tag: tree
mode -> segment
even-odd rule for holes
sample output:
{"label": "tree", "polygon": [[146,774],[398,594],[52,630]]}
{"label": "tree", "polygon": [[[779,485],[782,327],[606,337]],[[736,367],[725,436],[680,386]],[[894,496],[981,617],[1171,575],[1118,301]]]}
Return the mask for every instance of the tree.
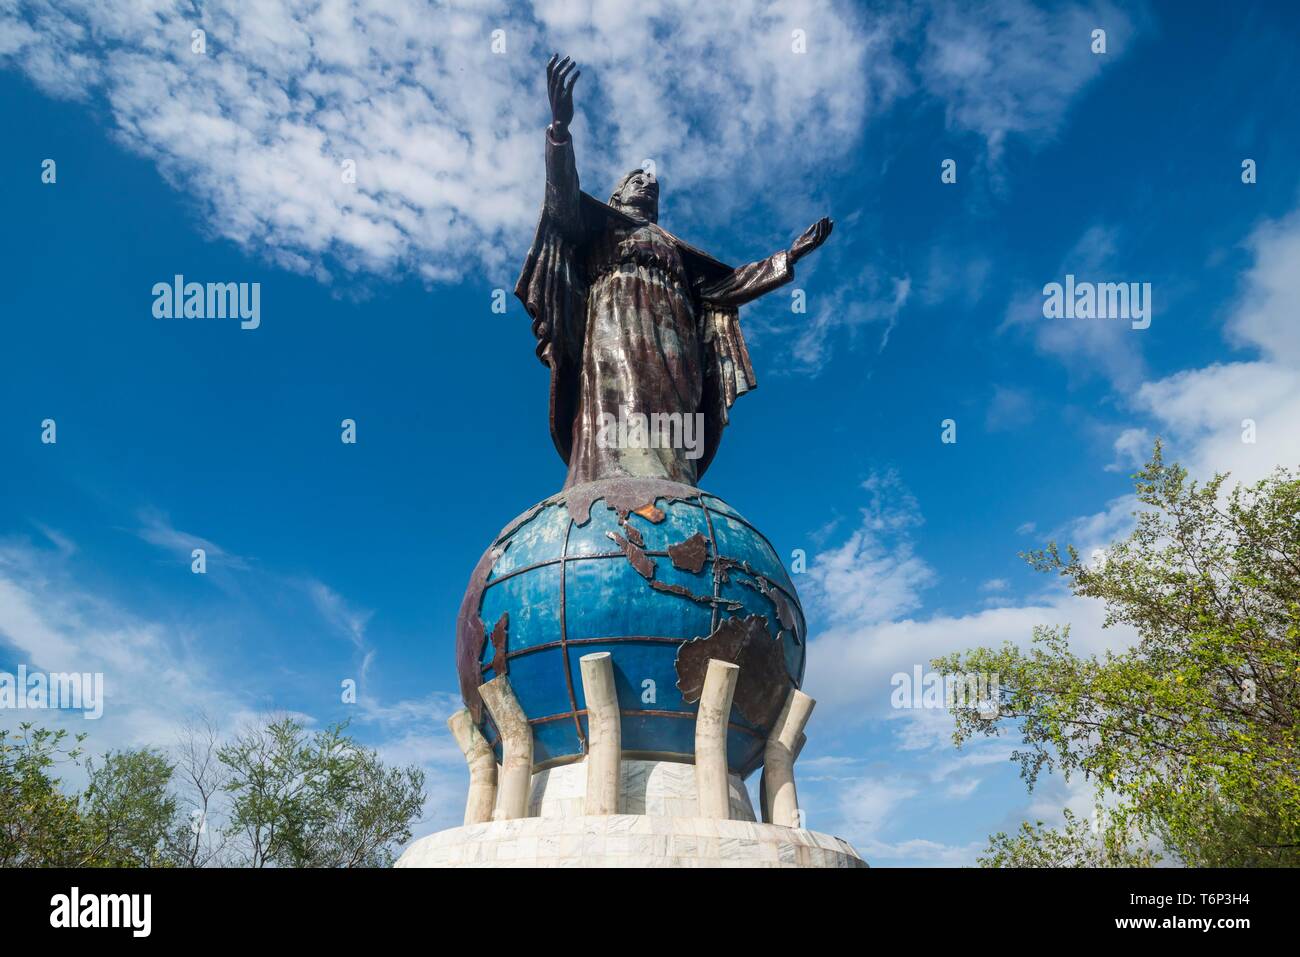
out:
{"label": "tree", "polygon": [[53,731],[22,723],[16,735],[0,728],[0,867],[21,867],[89,866],[95,862],[95,848],[79,812],[76,796],[69,797],[60,790],[60,782],[50,771],[61,762],[76,765],[82,754],[80,747],[84,734],[70,739],[65,730]]}
{"label": "tree", "polygon": [[174,841],[177,830],[177,800],[170,788],[175,766],[155,749],[140,749],[107,753],[100,764],[88,761],[89,783],[80,798],[84,819],[97,849],[98,864],[119,867],[147,867],[170,866],[178,863],[178,848]]}
{"label": "tree", "polygon": [[997,735],[1016,725],[1026,746],[1014,755],[1031,790],[1042,769],[1084,774],[1101,796],[1115,797],[1114,820],[1124,833],[1157,837],[1186,864],[1194,866],[1300,865],[1300,742],[1296,721],[1300,698],[1300,480],[1283,468],[1256,484],[1224,491],[1225,475],[1199,485],[1179,465],[1165,465],[1158,442],[1151,462],[1135,476],[1138,501],[1150,508],[1137,514],[1136,529],[1097,561],[1085,563],[1071,546],[1063,556],[1055,543],[1024,556],[1036,569],[1065,577],[1073,593],[1105,602],[1107,626],[1122,622],[1136,629],[1139,644],[1123,652],[1080,658],[1069,649],[1069,629],[1036,628],[1031,647],[981,648],[935,660],[942,673],[997,673],[1001,711],[992,722],[973,710],[955,709],[957,745],[976,735]]}
{"label": "tree", "polygon": [[334,725],[309,738],[300,722],[288,717],[243,731],[234,742],[218,750],[218,757],[230,774],[224,786],[232,798],[230,830],[243,838],[243,861],[249,866],[334,867],[387,866],[393,862],[393,846],[410,838],[410,822],[422,808],[424,775],[419,768],[387,769],[376,754],[342,735],[347,724]]}
{"label": "tree", "polygon": [[219,824],[220,802],[228,776],[226,769],[218,759],[219,735],[217,727],[207,715],[200,715],[183,726],[177,748],[176,776],[179,780],[181,807],[172,839],[178,866],[192,867],[219,866],[228,862],[226,832]]}
{"label": "tree", "polygon": [[1080,819],[1067,807],[1064,811],[1065,824],[1061,829],[1048,828],[1041,820],[1035,823],[1024,822],[1014,837],[1001,832],[991,836],[986,851],[976,859],[981,867],[998,868],[1127,867],[1150,867],[1159,860],[1159,855],[1145,847],[1133,847],[1131,833],[1098,810],[1099,827],[1094,828],[1088,821]]}
{"label": "tree", "polygon": [[17,735],[0,730],[0,867],[196,867],[225,864],[253,866],[330,867],[385,866],[392,864],[395,847],[410,838],[410,823],[422,809],[424,774],[417,767],[388,768],[375,753],[342,734],[347,725],[335,725],[308,738],[300,723],[288,718],[252,726],[226,746],[220,746],[215,726],[203,718],[183,731],[175,762],[156,748],[110,752],[99,761],[87,761],[88,782],[81,794],[67,793],[52,771],[59,764],[79,765],[84,734],[70,740],[67,733],[21,725]]}

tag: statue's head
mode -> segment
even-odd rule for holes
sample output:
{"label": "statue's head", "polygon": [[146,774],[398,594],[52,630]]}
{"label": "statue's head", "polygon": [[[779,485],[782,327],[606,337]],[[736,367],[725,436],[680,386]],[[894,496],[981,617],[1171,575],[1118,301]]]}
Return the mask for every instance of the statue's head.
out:
{"label": "statue's head", "polygon": [[655,173],[640,169],[636,169],[624,176],[615,189],[609,200],[610,205],[632,215],[657,223],[659,186]]}

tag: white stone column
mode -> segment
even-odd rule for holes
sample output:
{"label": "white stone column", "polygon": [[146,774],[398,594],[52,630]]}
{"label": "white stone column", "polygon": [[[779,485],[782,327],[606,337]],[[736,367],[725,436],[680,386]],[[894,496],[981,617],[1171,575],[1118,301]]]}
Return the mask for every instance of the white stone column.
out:
{"label": "white stone column", "polygon": [[503,760],[498,785],[497,807],[493,818],[503,820],[526,817],[532,770],[533,744],[532,731],[525,714],[513,693],[506,675],[501,675],[479,686],[480,695],[503,739]]}
{"label": "white stone column", "polygon": [[730,819],[730,812],[726,748],[729,715],[739,672],[738,664],[710,658],[698,708],[695,738],[695,763],[700,817],[723,819]]}
{"label": "white stone column", "polygon": [[[759,812],[764,823],[771,823],[769,816],[769,806],[767,798],[767,771],[765,766],[760,773],[759,794]],[[794,752],[792,760],[797,761],[807,742],[807,733],[800,733]]]}
{"label": "white stone column", "polygon": [[586,815],[617,815],[620,786],[621,736],[621,716],[617,697],[611,653],[603,652],[581,656],[580,667],[588,721],[588,747],[585,761],[587,770],[584,809]]}
{"label": "white stone column", "polygon": [[476,727],[468,709],[460,709],[448,719],[447,725],[465,757],[470,776],[470,784],[465,808],[464,825],[491,821],[496,798],[497,782],[497,768],[492,748]]}
{"label": "white stone column", "polygon": [[763,813],[765,822],[788,827],[799,827],[798,803],[793,771],[795,757],[800,745],[800,739],[815,704],[814,699],[797,689],[791,689],[767,740],[764,761]]}

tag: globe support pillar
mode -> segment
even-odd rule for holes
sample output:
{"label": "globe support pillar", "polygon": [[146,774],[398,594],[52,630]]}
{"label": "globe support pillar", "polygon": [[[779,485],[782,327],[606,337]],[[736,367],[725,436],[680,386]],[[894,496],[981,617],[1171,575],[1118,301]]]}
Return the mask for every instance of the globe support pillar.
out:
{"label": "globe support pillar", "polygon": [[765,822],[788,827],[800,827],[798,802],[793,770],[801,736],[815,704],[814,698],[797,689],[791,689],[767,740],[764,761],[763,813]]}
{"label": "globe support pillar", "polygon": [[695,735],[695,760],[697,789],[700,817],[730,820],[730,810],[726,746],[728,722],[739,672],[739,664],[710,658],[698,706]]}
{"label": "globe support pillar", "polygon": [[451,715],[447,723],[448,727],[465,757],[470,776],[470,784],[466,804],[464,819],[466,825],[491,821],[496,798],[497,784],[497,767],[492,749],[475,725],[471,713],[466,707]]}
{"label": "globe support pillar", "polygon": [[[764,823],[772,823],[768,820],[769,806],[767,795],[767,789],[768,775],[765,767],[760,774],[759,791],[759,811],[762,816]],[[807,733],[802,733],[799,738],[794,750],[793,761],[797,761],[807,742]]]}
{"label": "globe support pillar", "polygon": [[479,686],[480,695],[501,735],[503,746],[503,760],[499,778],[497,807],[494,818],[502,821],[526,817],[532,773],[533,745],[532,729],[505,675],[501,675]]}
{"label": "globe support pillar", "polygon": [[588,739],[586,761],[586,786],[584,809],[587,815],[617,815],[620,786],[621,740],[621,718],[614,677],[612,656],[608,651],[581,656],[580,667],[588,720]]}

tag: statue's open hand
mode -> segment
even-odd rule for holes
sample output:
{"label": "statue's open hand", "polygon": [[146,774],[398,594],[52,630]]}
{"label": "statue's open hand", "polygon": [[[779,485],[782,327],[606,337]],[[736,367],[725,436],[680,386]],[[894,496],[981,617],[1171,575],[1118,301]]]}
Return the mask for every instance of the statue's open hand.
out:
{"label": "statue's open hand", "polygon": [[811,226],[795,241],[790,250],[790,256],[792,260],[797,260],[816,249],[826,241],[833,229],[833,222],[829,217],[824,217]]}
{"label": "statue's open hand", "polygon": [[551,133],[557,138],[563,138],[574,115],[573,96],[573,87],[581,72],[575,70],[576,63],[566,56],[560,59],[558,54],[554,54],[547,63],[548,94],[552,115]]}

